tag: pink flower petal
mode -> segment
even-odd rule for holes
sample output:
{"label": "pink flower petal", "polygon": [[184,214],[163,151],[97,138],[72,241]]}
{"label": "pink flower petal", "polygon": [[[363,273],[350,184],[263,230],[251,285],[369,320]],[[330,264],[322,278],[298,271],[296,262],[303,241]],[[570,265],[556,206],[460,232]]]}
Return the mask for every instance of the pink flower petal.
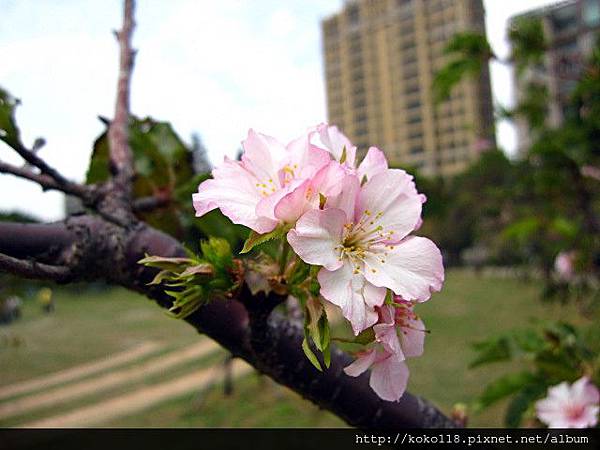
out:
{"label": "pink flower petal", "polygon": [[[278,216],[276,212],[276,208],[283,198],[284,198],[300,186],[302,185],[303,181],[301,180],[293,180],[284,187],[277,190],[266,197],[262,197],[256,206],[255,212],[257,216],[269,218],[277,222],[281,217]],[[306,180],[307,184],[310,180]]]}
{"label": "pink flower petal", "polygon": [[287,153],[287,165],[296,171],[296,176],[303,179],[312,177],[315,173],[328,164],[331,160],[331,156],[329,152],[310,143],[311,134],[305,134],[300,137],[292,141],[286,146]]}
{"label": "pink flower petal", "polygon": [[233,223],[244,225],[260,233],[268,232],[274,229],[277,222],[268,218],[258,217],[255,210],[258,203],[262,197],[256,186],[257,178],[238,162],[226,158],[223,165],[213,171],[214,179],[205,181],[199,186],[198,193],[193,194],[193,202],[197,218],[216,208],[220,208],[224,215],[230,218]]}
{"label": "pink flower petal", "polygon": [[379,173],[370,178],[360,191],[357,202],[355,212],[357,218],[362,217],[365,222],[372,225],[368,228],[382,227],[383,233],[389,233],[388,242],[398,242],[414,230],[420,220],[422,208],[421,198],[417,192],[411,176],[399,169],[390,169]]}
{"label": "pink flower petal", "polygon": [[401,327],[400,334],[401,340],[401,344],[405,357],[417,357],[422,355],[424,351],[425,329],[424,323],[419,319],[415,320],[409,320],[409,327]]}
{"label": "pink flower petal", "polygon": [[387,358],[379,362],[375,363],[371,371],[370,386],[381,399],[388,401],[398,401],[402,396],[406,389],[409,376],[409,371],[406,363],[393,355],[389,355]]}
{"label": "pink flower petal", "polygon": [[320,138],[320,139],[323,144],[330,152],[337,161],[339,161],[342,155],[344,147],[346,148],[346,158],[345,163],[351,167],[355,167],[356,148],[344,134],[335,126],[330,126],[326,124],[322,124],[316,127]]}
{"label": "pink flower petal", "polygon": [[344,371],[348,376],[357,377],[369,369],[374,362],[376,357],[376,349],[370,349],[357,358],[354,362],[344,368]]}
{"label": "pink flower petal", "polygon": [[321,286],[321,295],[327,300],[341,308],[343,316],[350,321],[354,334],[357,335],[365,329],[371,326],[377,322],[378,315],[374,308],[371,304],[381,304],[385,298],[385,289],[377,288],[371,289],[368,282],[361,276],[353,273],[353,268],[350,264],[344,263],[342,267],[335,271],[329,271],[325,269],[321,269],[318,275],[318,279]]}
{"label": "pink flower petal", "polygon": [[342,262],[340,258],[340,250],[336,248],[341,244],[343,228],[346,218],[344,212],[338,209],[329,209],[327,210],[311,210],[305,213],[297,222],[295,228],[288,233],[287,239],[296,254],[305,262],[310,264],[323,266],[330,270],[336,270],[342,266]]}
{"label": "pink flower petal", "polygon": [[373,248],[366,254],[364,274],[367,279],[376,286],[389,287],[396,294],[407,300],[425,301],[429,299],[433,291],[440,291],[444,278],[444,271],[441,253],[432,241],[426,238],[411,236],[392,247],[382,246],[378,249]]}
{"label": "pink flower petal", "polygon": [[393,306],[385,305],[379,309],[380,315],[380,322],[373,327],[377,341],[382,344],[386,352],[394,355],[401,360],[405,359],[403,351],[398,338],[394,316]]}
{"label": "pink flower petal", "polygon": [[384,153],[376,147],[370,147],[365,157],[358,167],[357,171],[358,177],[362,183],[363,177],[366,176],[368,180],[378,173],[386,171],[388,168],[388,163]]}
{"label": "pink flower petal", "polygon": [[286,158],[287,154],[285,147],[273,137],[258,133],[251,129],[248,131],[248,137],[242,143],[244,151],[242,158],[243,164],[263,182],[270,179],[276,181],[280,162]]}
{"label": "pink flower petal", "polygon": [[360,189],[360,180],[354,175],[346,175],[340,183],[341,191],[339,195],[328,198],[326,204],[326,208],[337,208],[343,210],[346,214],[347,222],[351,224],[354,220],[354,214],[357,196]]}
{"label": "pink flower petal", "polygon": [[320,193],[326,197],[339,194],[342,188],[342,181],[346,174],[343,168],[336,162],[332,161],[317,172],[312,179],[308,179],[298,185],[291,182],[294,189],[284,195],[277,203],[275,207],[275,217],[287,223],[295,223],[299,217],[309,210],[318,208],[320,201]]}

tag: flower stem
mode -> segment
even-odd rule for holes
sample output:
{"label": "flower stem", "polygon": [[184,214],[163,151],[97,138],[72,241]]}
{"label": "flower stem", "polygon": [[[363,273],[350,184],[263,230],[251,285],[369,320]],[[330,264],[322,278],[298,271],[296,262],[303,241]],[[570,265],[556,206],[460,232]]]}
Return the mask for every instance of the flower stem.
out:
{"label": "flower stem", "polygon": [[286,240],[285,241],[285,237],[282,242],[282,249],[280,259],[280,275],[284,275],[286,266],[287,264],[289,254],[290,246]]}

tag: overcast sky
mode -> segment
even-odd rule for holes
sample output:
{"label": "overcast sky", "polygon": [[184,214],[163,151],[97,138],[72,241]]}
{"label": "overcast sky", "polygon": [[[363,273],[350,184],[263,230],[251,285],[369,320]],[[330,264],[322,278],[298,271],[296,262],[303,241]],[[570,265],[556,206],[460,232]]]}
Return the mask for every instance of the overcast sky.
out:
{"label": "overcast sky", "polygon": [[[326,120],[325,100],[319,26],[320,19],[337,11],[344,2],[337,0],[138,0],[134,45],[138,50],[132,88],[132,110],[133,114],[171,121],[178,132],[187,140],[193,131],[200,133],[214,163],[220,162],[225,154],[233,156],[250,127],[285,140],[291,139],[313,124]],[[48,142],[40,154],[71,179],[83,180],[93,140],[103,129],[97,115],[112,116],[117,69],[117,45],[110,31],[120,26],[121,0],[0,0],[0,85],[22,100],[17,116],[26,144],[30,145],[36,137],[43,136]],[[35,185],[4,175],[0,177],[0,210],[20,209],[45,219],[56,219],[62,217],[63,201],[59,193],[44,193]],[[506,20],[514,14],[554,2],[546,0],[485,0],[488,36],[497,54],[505,55],[508,50],[505,38]],[[511,76],[506,68],[493,66],[492,83],[496,101],[506,105],[512,99]],[[510,126],[503,124],[499,127],[499,144],[509,152],[514,151],[514,133]],[[21,164],[7,147],[0,143],[0,160]]]}

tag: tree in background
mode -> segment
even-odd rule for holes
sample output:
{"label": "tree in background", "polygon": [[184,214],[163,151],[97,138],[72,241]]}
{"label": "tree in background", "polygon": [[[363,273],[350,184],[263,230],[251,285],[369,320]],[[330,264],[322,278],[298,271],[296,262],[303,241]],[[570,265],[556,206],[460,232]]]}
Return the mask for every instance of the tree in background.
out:
{"label": "tree in background", "polygon": [[[477,355],[470,367],[519,359],[524,370],[501,377],[488,385],[474,406],[475,410],[487,407],[506,397],[511,397],[505,417],[508,426],[535,422],[536,418],[549,424],[544,408],[558,405],[552,401],[539,401],[550,388],[550,400],[555,385],[566,391],[569,383],[581,387],[586,380],[600,386],[600,351],[597,321],[600,302],[599,280],[600,270],[600,229],[598,220],[600,207],[600,115],[600,40],[586,62],[581,79],[576,81],[563,124],[553,127],[547,123],[549,93],[544,85],[526,77],[526,73],[542,61],[547,45],[541,22],[534,18],[521,18],[508,33],[513,52],[505,63],[512,65],[525,86],[524,94],[515,107],[498,111],[498,117],[525,122],[530,133],[531,143],[514,162],[505,160],[490,171],[484,169],[492,161],[486,156],[463,175],[463,196],[448,208],[479,213],[476,228],[483,232],[489,220],[491,228],[482,234],[472,228],[471,239],[490,245],[490,239],[506,251],[540,269],[544,276],[546,299],[577,302],[583,316],[581,325],[539,321],[534,327],[510,332],[475,344]],[[446,98],[456,84],[466,77],[476,76],[491,59],[498,61],[484,35],[465,33],[456,36],[446,48],[451,62],[437,74],[434,86],[439,100]]]}

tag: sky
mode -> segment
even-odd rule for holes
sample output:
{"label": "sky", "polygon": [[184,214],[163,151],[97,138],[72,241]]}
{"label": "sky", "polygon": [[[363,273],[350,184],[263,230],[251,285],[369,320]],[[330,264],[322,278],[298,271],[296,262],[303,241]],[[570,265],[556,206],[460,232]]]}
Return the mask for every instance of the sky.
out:
{"label": "sky", "polygon": [[[342,0],[137,0],[134,46],[138,49],[132,83],[131,109],[134,115],[170,121],[178,133],[187,141],[194,131],[200,134],[213,163],[219,163],[225,155],[234,156],[250,127],[287,142],[311,126],[326,120],[326,112],[319,21],[342,7]],[[27,146],[40,136],[48,142],[39,154],[72,180],[83,181],[94,139],[104,130],[98,116],[112,117],[116,85],[118,50],[112,31],[121,25],[121,0],[0,0],[0,85],[22,101],[16,118]],[[45,220],[57,220],[63,216],[63,195],[55,192],[43,193],[38,186],[7,175],[0,175],[0,211],[21,210]],[[508,53],[505,32],[508,18],[518,13],[555,2],[546,0],[484,0],[488,37],[496,54],[502,56]],[[494,63],[491,68],[494,99],[499,104],[510,105],[513,94],[511,69]],[[510,124],[501,123],[497,131],[499,145],[510,154],[515,150],[515,133]],[[10,148],[0,142],[0,161],[22,164]]]}

